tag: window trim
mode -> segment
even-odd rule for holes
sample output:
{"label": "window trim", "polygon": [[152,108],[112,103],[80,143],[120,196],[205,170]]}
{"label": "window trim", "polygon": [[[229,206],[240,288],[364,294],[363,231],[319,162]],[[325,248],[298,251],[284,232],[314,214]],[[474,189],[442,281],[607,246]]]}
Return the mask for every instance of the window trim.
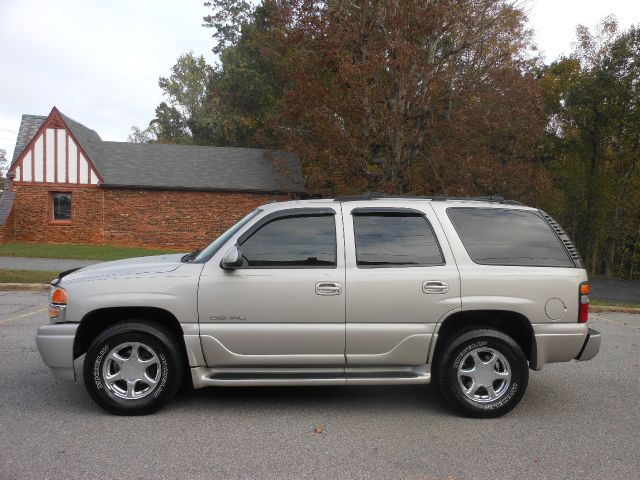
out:
{"label": "window trim", "polygon": [[[49,213],[48,217],[51,224],[66,225],[73,223],[73,192],[69,191],[57,190],[49,190]],[[54,201],[54,196],[57,194],[62,194],[69,195],[71,204],[70,208],[71,214],[70,219],[55,219],[54,216],[55,212]]]}
{"label": "window trim", "polygon": [[299,265],[275,266],[271,265],[263,266],[240,266],[235,270],[263,270],[267,269],[290,270],[311,269],[309,270],[328,269],[337,269],[339,261],[337,251],[337,244],[336,211],[330,208],[296,208],[276,211],[264,216],[254,224],[237,239],[236,244],[239,248],[255,234],[257,233],[265,226],[276,221],[291,218],[316,217],[332,217],[333,223],[333,251],[335,260],[334,265],[319,265],[315,266],[309,265]]}
{"label": "window trim", "polygon": [[[399,207],[359,207],[351,210],[353,231],[355,266],[359,269],[386,268],[419,268],[440,267],[446,265],[446,259],[441,244],[431,223],[426,213],[415,209]],[[441,257],[442,263],[424,264],[412,264],[368,265],[359,265],[358,260],[358,250],[356,232],[356,227],[354,218],[358,216],[380,216],[419,217],[423,218],[432,234]]]}
{"label": "window trim", "polygon": [[[536,211],[527,210],[519,208],[499,208],[477,207],[448,207],[446,210],[447,216],[467,254],[470,260],[475,264],[483,266],[529,268],[577,268],[575,262],[569,253],[566,247],[558,235],[542,215],[541,215]],[[455,223],[448,212],[455,209],[473,209],[484,210],[507,211],[513,211],[522,212],[534,215],[542,220],[562,248],[572,266],[546,265],[520,265],[497,263],[483,263],[475,260],[469,251]]]}

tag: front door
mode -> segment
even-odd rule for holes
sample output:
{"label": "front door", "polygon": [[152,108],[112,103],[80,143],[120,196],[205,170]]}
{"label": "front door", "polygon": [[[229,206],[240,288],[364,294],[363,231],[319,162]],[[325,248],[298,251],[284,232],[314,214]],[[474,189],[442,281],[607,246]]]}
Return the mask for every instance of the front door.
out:
{"label": "front door", "polygon": [[200,281],[198,300],[202,347],[208,366],[272,366],[345,365],[345,333],[344,250],[342,239],[342,221],[338,204],[320,208],[297,208],[273,212],[261,216],[252,227],[238,238],[238,245],[243,257],[243,266],[233,270],[222,270],[217,255],[205,265]]}
{"label": "front door", "polygon": [[343,214],[346,243],[346,280],[348,288],[346,302],[346,366],[405,366],[426,364],[435,324],[448,313],[461,307],[459,272],[442,230],[428,201],[413,202],[410,208],[398,208],[380,199],[373,208],[371,202],[352,202],[343,204]]}

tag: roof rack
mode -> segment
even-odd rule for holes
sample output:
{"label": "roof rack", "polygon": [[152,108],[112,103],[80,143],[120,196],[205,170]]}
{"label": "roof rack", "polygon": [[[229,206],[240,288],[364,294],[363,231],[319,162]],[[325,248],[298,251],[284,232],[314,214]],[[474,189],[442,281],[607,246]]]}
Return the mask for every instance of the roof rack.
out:
{"label": "roof rack", "polygon": [[504,199],[503,197],[491,195],[492,196],[466,197],[442,196],[413,196],[387,195],[377,192],[370,192],[360,195],[337,197],[333,201],[340,202],[361,201],[365,200],[388,199],[411,199],[437,201],[449,201],[453,200],[487,202],[504,204],[509,205],[522,205],[522,203],[518,201]]}

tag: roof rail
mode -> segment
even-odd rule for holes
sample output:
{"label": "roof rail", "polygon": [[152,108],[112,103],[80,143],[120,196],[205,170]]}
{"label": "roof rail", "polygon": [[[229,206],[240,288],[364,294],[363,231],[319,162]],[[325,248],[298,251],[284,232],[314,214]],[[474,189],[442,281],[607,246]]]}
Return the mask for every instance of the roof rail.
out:
{"label": "roof rail", "polygon": [[434,197],[431,199],[434,201],[439,201],[460,200],[467,200],[480,201],[501,203],[505,201],[504,197],[499,196],[495,196],[491,195],[491,196],[467,197],[454,197],[450,196]]}
{"label": "roof rail", "polygon": [[470,201],[489,202],[510,205],[522,205],[521,202],[513,200],[507,200],[500,196],[493,196],[465,197],[443,196],[413,196],[387,195],[377,192],[370,192],[360,195],[337,197],[333,201],[340,202],[361,201],[365,200],[388,199],[412,199],[438,201],[449,201],[453,200],[466,201]]}
{"label": "roof rail", "polygon": [[390,198],[383,193],[377,192],[366,192],[368,193],[357,195],[349,196],[335,197],[333,201],[342,202],[354,201],[365,200],[371,200],[381,198]]}

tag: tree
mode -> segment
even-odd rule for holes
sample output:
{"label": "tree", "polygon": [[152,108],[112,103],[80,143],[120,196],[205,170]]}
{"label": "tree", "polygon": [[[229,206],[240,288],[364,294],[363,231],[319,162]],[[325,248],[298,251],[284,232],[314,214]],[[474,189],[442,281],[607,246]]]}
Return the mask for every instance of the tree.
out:
{"label": "tree", "polygon": [[8,167],[9,166],[9,162],[7,156],[6,150],[1,148],[0,149],[0,172],[4,173]]}
{"label": "tree", "polygon": [[263,10],[257,8],[251,26],[243,29],[243,35],[234,46],[223,49],[220,56],[221,64],[215,67],[209,66],[202,56],[196,58],[190,53],[180,56],[169,78],[160,77],[159,84],[167,98],[156,109],[156,114],[151,124],[156,132],[158,142],[225,146],[258,147],[273,146],[272,136],[268,132],[267,118],[277,110],[282,91],[282,81],[275,73],[277,67],[272,60],[263,58],[260,46],[252,32],[261,29]]}
{"label": "tree", "polygon": [[563,194],[562,208],[552,207],[575,239],[586,260],[590,271],[610,276],[626,274],[633,277],[639,254],[640,220],[640,155],[637,150],[640,145],[640,33],[634,26],[628,32],[619,32],[615,18],[606,17],[594,33],[582,26],[578,26],[576,48],[571,57],[562,59],[545,68],[540,78],[540,84],[545,94],[547,111],[550,119],[545,148],[548,166],[556,186]]}
{"label": "tree", "polygon": [[263,3],[269,14],[263,42],[263,57],[276,59],[286,73],[280,113],[273,116],[272,125],[281,146],[301,153],[307,183],[313,191],[329,195],[374,190],[392,193],[457,194],[502,193],[528,198],[544,186],[544,174],[531,163],[535,143],[542,133],[543,119],[542,98],[523,53],[531,37],[524,27],[525,16],[518,4],[489,0],[459,1],[384,1],[316,2],[292,0]]}
{"label": "tree", "polygon": [[157,132],[154,123],[145,129],[142,129],[136,126],[132,126],[130,133],[127,138],[127,141],[133,143],[155,143],[157,140]]}
{"label": "tree", "polygon": [[203,26],[214,29],[212,37],[216,40],[213,49],[213,53],[220,54],[225,49],[229,47],[234,46],[239,42],[242,34],[242,27],[251,22],[253,7],[251,2],[244,0],[215,0],[204,2],[204,6],[212,9],[212,13],[203,18]]}
{"label": "tree", "polygon": [[202,119],[206,118],[211,108],[211,103],[207,101],[210,97],[214,72],[202,56],[196,57],[190,52],[179,57],[171,72],[170,77],[160,77],[159,85],[167,99],[156,108],[156,114],[151,124],[157,133],[157,141],[163,143],[185,143],[206,144],[209,136],[207,125]]}

